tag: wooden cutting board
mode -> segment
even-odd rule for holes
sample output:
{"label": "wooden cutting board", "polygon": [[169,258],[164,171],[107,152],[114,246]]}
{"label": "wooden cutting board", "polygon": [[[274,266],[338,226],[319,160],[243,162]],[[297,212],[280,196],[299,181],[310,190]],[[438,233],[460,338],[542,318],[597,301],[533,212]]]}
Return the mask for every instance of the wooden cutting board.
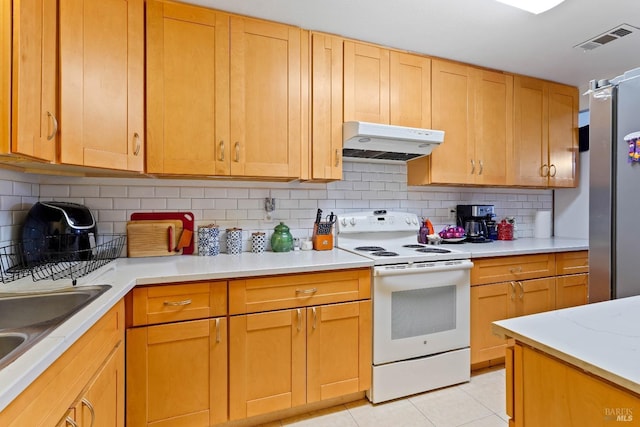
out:
{"label": "wooden cutting board", "polygon": [[183,250],[174,251],[183,231],[183,223],[179,220],[135,220],[127,222],[127,253],[128,257],[167,256],[180,255]]}

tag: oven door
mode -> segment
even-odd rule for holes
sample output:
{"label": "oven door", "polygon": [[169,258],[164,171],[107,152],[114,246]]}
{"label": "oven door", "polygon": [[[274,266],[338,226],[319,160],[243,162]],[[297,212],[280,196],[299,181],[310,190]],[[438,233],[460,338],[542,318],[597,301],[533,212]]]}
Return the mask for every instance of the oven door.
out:
{"label": "oven door", "polygon": [[457,260],[374,267],[373,329],[374,333],[373,361],[375,365],[440,353],[470,346],[470,270],[474,263],[468,260]]}

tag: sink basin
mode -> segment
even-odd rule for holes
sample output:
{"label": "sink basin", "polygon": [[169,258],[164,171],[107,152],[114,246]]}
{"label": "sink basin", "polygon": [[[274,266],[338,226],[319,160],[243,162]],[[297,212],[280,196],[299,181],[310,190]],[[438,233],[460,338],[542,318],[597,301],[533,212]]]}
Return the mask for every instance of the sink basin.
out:
{"label": "sink basin", "polygon": [[18,333],[8,333],[6,334],[0,334],[0,360],[1,360],[15,350],[21,345],[27,341],[27,335]]}
{"label": "sink basin", "polygon": [[5,294],[0,294],[0,369],[5,367],[36,343],[47,335],[56,327],[61,324],[90,303],[111,287],[110,285],[93,285],[48,292],[21,294],[17,293]]}

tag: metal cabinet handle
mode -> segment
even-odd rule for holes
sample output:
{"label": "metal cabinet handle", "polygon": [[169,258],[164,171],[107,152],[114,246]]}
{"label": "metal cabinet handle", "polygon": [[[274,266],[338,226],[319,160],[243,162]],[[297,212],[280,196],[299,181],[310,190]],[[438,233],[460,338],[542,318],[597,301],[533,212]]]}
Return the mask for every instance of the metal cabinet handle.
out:
{"label": "metal cabinet handle", "polygon": [[314,288],[305,290],[296,289],[296,294],[313,294],[317,292],[318,290],[317,288]]}
{"label": "metal cabinet handle", "polygon": [[482,175],[483,171],[483,161],[481,160],[480,159],[479,164],[480,168],[478,174],[478,175]]}
{"label": "metal cabinet handle", "polygon": [[557,172],[557,170],[555,164],[551,164],[549,169],[551,173],[551,168],[553,168],[553,172],[548,176],[553,177],[555,177]]}
{"label": "metal cabinet handle", "polygon": [[317,312],[316,307],[312,307],[313,322],[313,326],[312,326],[314,330],[317,328]]}
{"label": "metal cabinet handle", "polygon": [[515,286],[515,282],[510,282],[510,283],[512,290],[511,295],[511,299],[512,301],[515,300],[516,289]]}
{"label": "metal cabinet handle", "polygon": [[340,158],[339,151],[337,148],[335,151],[335,166],[338,167],[340,163]]}
{"label": "metal cabinet handle", "polygon": [[90,427],[93,427],[95,422],[95,411],[93,406],[88,399],[84,398],[82,398],[81,401],[82,404],[88,408],[91,414],[91,420]]}
{"label": "metal cabinet handle", "polygon": [[[547,164],[543,164],[540,169],[540,173],[542,177],[548,177],[549,175],[549,167]],[[546,172],[545,170],[546,168]]]}
{"label": "metal cabinet handle", "polygon": [[518,284],[520,288],[521,292],[519,297],[521,301],[523,299],[524,295],[524,288],[523,283],[519,281]]}
{"label": "metal cabinet handle", "polygon": [[522,272],[522,266],[518,266],[510,269],[510,273],[514,274]]}
{"label": "metal cabinet handle", "polygon": [[471,172],[469,172],[473,175],[475,172],[475,162],[472,158],[470,161],[471,163]]}
{"label": "metal cabinet handle", "polygon": [[240,144],[237,140],[237,142],[235,142],[235,162],[239,162],[240,160]]}
{"label": "metal cabinet handle", "polygon": [[136,131],[133,136],[134,146],[133,156],[138,156],[139,153],[141,148],[140,136],[139,135]]}
{"label": "metal cabinet handle", "polygon": [[65,420],[66,424],[71,426],[74,427],[78,427],[78,424],[69,416],[67,416]]}
{"label": "metal cabinet handle", "polygon": [[220,343],[221,339],[220,330],[220,320],[218,317],[216,320],[215,318],[216,336],[216,343]]}
{"label": "metal cabinet handle", "polygon": [[177,301],[164,301],[164,305],[167,306],[183,306],[188,305],[192,303],[192,300],[190,299],[185,299],[187,300]]}
{"label": "metal cabinet handle", "polygon": [[302,314],[301,309],[297,309],[297,320],[298,318],[297,329],[299,331],[301,331],[302,321]]}
{"label": "metal cabinet handle", "polygon": [[225,146],[224,141],[220,141],[219,146],[220,155],[219,158],[220,161],[224,161],[225,159],[224,150]]}
{"label": "metal cabinet handle", "polygon": [[53,139],[57,133],[58,131],[58,122],[55,116],[55,115],[48,111],[47,112],[48,117],[52,120],[53,124],[53,129],[52,133],[47,136],[47,140],[49,141]]}

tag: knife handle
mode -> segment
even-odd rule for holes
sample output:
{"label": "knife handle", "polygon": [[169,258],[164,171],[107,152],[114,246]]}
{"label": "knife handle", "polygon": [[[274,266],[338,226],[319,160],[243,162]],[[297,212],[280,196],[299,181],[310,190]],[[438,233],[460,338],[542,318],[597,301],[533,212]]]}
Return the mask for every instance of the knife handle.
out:
{"label": "knife handle", "polygon": [[171,226],[168,226],[168,252],[173,252],[173,225],[169,225]]}

